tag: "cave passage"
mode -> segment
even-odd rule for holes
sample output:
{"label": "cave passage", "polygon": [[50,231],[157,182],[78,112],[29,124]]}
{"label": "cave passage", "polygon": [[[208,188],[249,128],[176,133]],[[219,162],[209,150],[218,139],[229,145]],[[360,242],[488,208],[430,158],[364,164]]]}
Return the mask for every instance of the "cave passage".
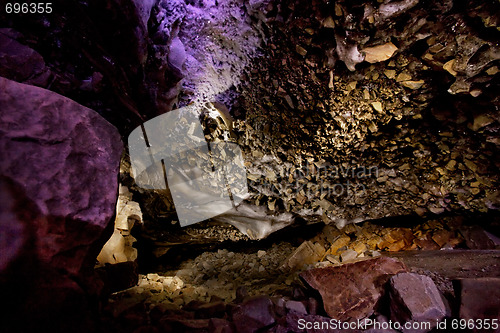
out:
{"label": "cave passage", "polygon": [[0,296],[10,306],[0,317],[5,332],[350,332],[431,332],[444,329],[498,332],[500,323],[500,150],[500,5],[499,1],[361,0],[53,0],[49,2],[1,2],[0,17]]}

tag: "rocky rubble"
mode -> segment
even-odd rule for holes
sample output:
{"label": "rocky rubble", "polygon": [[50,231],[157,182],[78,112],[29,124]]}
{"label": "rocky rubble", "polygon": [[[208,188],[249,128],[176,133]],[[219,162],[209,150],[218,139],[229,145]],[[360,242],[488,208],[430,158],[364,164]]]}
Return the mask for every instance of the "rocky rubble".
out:
{"label": "rocky rubble", "polygon": [[[304,271],[301,275],[310,286],[320,291],[321,298],[309,288],[296,282],[291,286],[277,290],[271,294],[249,295],[245,288],[239,288],[230,302],[213,295],[202,300],[189,298],[191,291],[187,290],[181,279],[151,274],[143,277],[138,287],[113,296],[104,312],[107,329],[128,332],[154,332],[158,331],[171,332],[185,331],[200,332],[363,332],[381,332],[373,323],[385,324],[383,332],[410,331],[428,332],[439,323],[451,323],[450,318],[468,318],[484,310],[490,316],[496,316],[495,299],[481,304],[472,289],[495,285],[498,281],[490,278],[462,280],[462,303],[459,314],[452,310],[442,293],[429,276],[406,272],[405,264],[394,259],[381,257],[335,267],[319,268]],[[158,302],[164,292],[169,293],[173,290],[183,291],[186,302],[183,306],[168,302]],[[152,295],[139,294],[137,288],[148,289]],[[420,329],[413,325],[424,322],[431,324]],[[346,329],[348,323],[358,323],[350,329]],[[413,331],[402,327],[414,327]]]}
{"label": "rocky rubble", "polygon": [[[236,251],[225,249],[206,251],[172,269],[160,266],[155,273],[141,274],[135,287],[112,295],[106,316],[111,316],[109,322],[119,326],[131,318],[140,318],[144,324],[150,317],[153,325],[167,330],[215,330],[219,325],[233,330],[256,329],[273,332],[282,330],[296,332],[304,331],[299,325],[299,319],[328,323],[332,319],[367,318],[385,322],[391,321],[403,323],[424,320],[434,322],[453,317],[459,317],[460,289],[455,290],[452,284],[464,278],[479,283],[474,276],[496,276],[500,272],[496,253],[477,253],[467,254],[467,250],[451,250],[451,244],[457,248],[466,247],[470,235],[460,232],[469,228],[461,218],[443,218],[438,220],[430,220],[413,228],[385,227],[369,223],[351,224],[340,230],[329,224],[312,237],[297,245],[281,241],[263,249],[258,246]],[[411,241],[429,237],[425,246],[412,245],[417,252],[391,245],[400,243],[399,237],[409,237]],[[472,260],[476,263],[459,267],[457,262]],[[253,303],[262,305],[262,309],[257,312],[251,307]],[[377,248],[371,237],[376,238],[383,248]],[[321,296],[308,289],[307,285],[317,289]],[[401,261],[386,257],[398,254]],[[474,303],[463,298],[472,309]],[[346,258],[345,253],[353,252],[354,256]],[[273,304],[270,310],[267,304],[269,298]],[[454,251],[464,258],[452,256]],[[430,254],[421,257],[415,253]],[[238,320],[232,317],[236,310]],[[430,250],[441,248],[445,251]]]}
{"label": "rocky rubble", "polygon": [[[251,201],[272,211],[285,211],[342,225],[349,222],[415,213],[425,215],[459,211],[484,212],[498,207],[496,162],[492,158],[498,148],[494,138],[498,119],[488,102],[497,103],[498,96],[491,89],[498,86],[495,55],[497,46],[489,39],[471,32],[471,25],[484,32],[496,25],[496,15],[485,13],[497,4],[468,2],[464,9],[452,1],[442,6],[425,6],[420,0],[378,4],[316,1],[312,6],[290,1],[280,7],[281,19],[267,19],[270,31],[265,55],[266,61],[256,61],[240,89],[241,96],[230,111],[239,116],[234,129],[247,160],[249,182],[253,195]],[[484,21],[477,26],[468,18],[477,16],[479,12]],[[461,82],[471,86],[465,90],[457,89]],[[461,72],[449,72],[457,62]]]}
{"label": "rocky rubble", "polygon": [[252,296],[262,292],[271,293],[278,289],[282,288],[293,281],[293,272],[283,272],[281,265],[286,259],[287,254],[291,252],[293,248],[289,243],[282,243],[266,251],[262,250],[247,254],[231,252],[226,249],[220,249],[215,252],[204,252],[192,260],[188,260],[175,270],[165,270],[160,274],[139,275],[139,282],[134,288],[130,289],[125,293],[146,298],[153,304],[168,304],[172,306],[182,306],[194,300],[199,301],[207,301],[216,296],[225,301],[231,301],[237,298],[238,290],[242,288],[248,290]]}

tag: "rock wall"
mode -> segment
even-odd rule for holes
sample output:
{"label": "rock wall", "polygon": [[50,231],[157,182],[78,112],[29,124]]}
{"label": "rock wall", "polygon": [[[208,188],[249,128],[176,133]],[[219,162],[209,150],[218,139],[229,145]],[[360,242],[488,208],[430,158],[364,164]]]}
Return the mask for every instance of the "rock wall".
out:
{"label": "rock wall", "polygon": [[[498,44],[498,3],[494,1],[446,1],[437,5],[427,0],[386,1],[268,1],[148,1],[116,0],[64,1],[54,1],[57,10],[51,15],[20,16],[1,14],[0,47],[1,74],[9,78],[50,89],[95,110],[112,123],[126,136],[141,123],[173,108],[191,103],[212,102],[229,115],[222,120],[209,117],[204,122],[209,140],[229,139],[238,142],[245,154],[251,197],[246,204],[264,207],[262,216],[288,214],[342,226],[347,223],[392,216],[452,213],[482,213],[498,209],[498,104],[499,57]],[[139,199],[152,235],[180,233],[168,191],[147,191],[135,188],[134,193]]]}
{"label": "rock wall", "polygon": [[137,240],[131,235],[131,231],[135,224],[142,225],[142,213],[139,204],[132,200],[132,195],[125,186],[120,185],[118,200],[116,207],[116,215],[114,225],[114,231],[111,237],[106,243],[97,257],[98,266],[103,266],[106,264],[112,264],[121,263],[129,261],[134,262],[137,258],[137,249],[133,247],[133,243]]}
{"label": "rock wall", "polygon": [[448,1],[439,5],[425,1],[376,2],[318,1],[311,3],[283,1],[274,3],[267,16],[268,32],[262,58],[254,62],[251,70],[242,81],[240,96],[231,111],[240,118],[234,127],[248,162],[248,176],[255,204],[268,207],[272,211],[289,211],[309,218],[316,216],[327,223],[333,222],[342,227],[345,223],[392,216],[471,212],[478,213],[498,209],[498,136],[498,53],[498,2]]}
{"label": "rock wall", "polygon": [[[340,227],[352,222],[398,216],[431,216],[435,214],[479,214],[499,210],[498,185],[498,104],[499,69],[498,48],[498,4],[493,1],[450,1],[437,5],[424,1],[375,2],[321,1],[310,3],[291,1],[257,2],[253,5],[240,6],[241,16],[250,18],[252,34],[262,41],[253,59],[247,62],[242,76],[232,80],[234,87],[212,98],[234,118],[226,125],[224,119],[203,118],[208,141],[233,140],[239,144],[244,153],[251,196],[246,203],[265,212],[259,216],[264,222],[257,232],[272,228],[269,215],[293,214],[312,222],[334,223]],[[195,73],[200,73],[216,87],[222,87],[208,74],[215,73],[224,79],[226,67],[213,71],[214,56],[203,52],[208,33],[226,21],[224,15],[208,24],[208,16],[201,15],[202,21],[196,30],[189,23],[193,13],[203,7],[210,16],[214,8],[205,1],[187,5],[183,2],[173,2],[159,11],[157,18],[171,17],[166,27],[178,25],[178,37],[185,47],[184,77],[179,102],[203,100],[205,83]],[[144,211],[147,216],[163,216],[159,224],[146,222],[151,228],[150,234],[161,238],[159,230],[178,233],[173,206],[168,193],[143,193]],[[234,21],[226,33],[215,34],[229,38],[226,43],[212,44],[208,48],[218,47],[217,56],[225,55],[227,42],[240,40],[231,34]],[[191,67],[189,57],[204,61],[203,66]],[[239,43],[243,47],[253,47],[256,43]],[[239,67],[232,72],[236,76],[242,71]],[[232,57],[222,63],[231,65]]]}
{"label": "rock wall", "polygon": [[[2,11],[0,15],[0,60],[2,65],[1,74],[7,78],[40,86],[68,97],[96,111],[118,128],[122,135],[126,135],[143,121],[170,110],[179,90],[178,84],[182,76],[175,75],[172,67],[167,63],[171,39],[152,39],[155,29],[149,30],[149,20],[155,1],[116,0],[110,1],[72,1],[57,0],[52,2],[53,10],[52,14],[28,15],[10,15]],[[163,53],[158,55],[156,49],[161,49]]]}

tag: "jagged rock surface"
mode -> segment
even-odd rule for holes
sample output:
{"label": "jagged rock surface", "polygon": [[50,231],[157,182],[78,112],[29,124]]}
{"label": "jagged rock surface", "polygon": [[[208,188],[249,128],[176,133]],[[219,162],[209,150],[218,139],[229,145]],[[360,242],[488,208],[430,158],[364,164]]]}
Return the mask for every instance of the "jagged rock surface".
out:
{"label": "jagged rock surface", "polygon": [[326,313],[332,318],[342,321],[347,321],[358,320],[366,318],[372,314],[375,306],[384,292],[384,284],[389,280],[391,276],[408,270],[403,263],[397,260],[383,257],[343,265],[336,267],[317,268],[303,272],[300,275],[312,288],[318,290],[321,295]]}
{"label": "jagged rock surface", "polygon": [[125,186],[120,185],[118,200],[116,207],[115,229],[111,237],[101,250],[97,258],[100,266],[107,264],[112,264],[121,263],[129,261],[135,261],[137,258],[137,249],[133,247],[133,243],[137,240],[131,235],[131,231],[135,224],[142,224],[142,213],[139,204],[132,200],[132,195]]}
{"label": "jagged rock surface", "polygon": [[[22,296],[14,302],[27,307],[22,313],[28,313],[34,320],[23,319],[27,325],[51,325],[51,319],[60,308],[69,307],[65,312],[80,311],[86,304],[86,294],[98,293],[99,289],[93,278],[93,269],[98,251],[109,234],[109,224],[115,208],[118,185],[117,180],[122,144],[117,130],[95,112],[80,105],[69,99],[44,89],[0,78],[0,151],[3,157],[0,163],[0,174],[13,182],[26,197],[16,194],[18,190],[6,192],[7,200],[2,200],[2,210],[6,209],[5,219],[12,222],[9,241],[14,240],[16,244],[2,243],[2,253],[20,252],[9,261],[18,256],[27,256],[34,264],[21,267],[18,276],[35,276],[36,292]],[[73,296],[81,300],[81,305],[69,299]],[[34,203],[29,206],[21,206],[23,200]],[[20,269],[15,266],[1,266],[5,269]],[[6,225],[2,225],[2,233],[7,232]],[[24,238],[23,232],[28,234],[29,238]],[[37,322],[46,315],[42,323]],[[1,274],[10,274],[8,270]],[[13,282],[7,279],[4,283]]]}

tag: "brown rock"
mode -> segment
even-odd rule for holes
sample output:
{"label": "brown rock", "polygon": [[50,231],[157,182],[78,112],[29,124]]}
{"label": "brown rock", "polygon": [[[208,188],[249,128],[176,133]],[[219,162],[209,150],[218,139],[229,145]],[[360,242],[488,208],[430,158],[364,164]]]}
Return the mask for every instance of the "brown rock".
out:
{"label": "brown rock", "polygon": [[400,239],[400,240],[392,244],[391,244],[387,247],[387,251],[394,252],[400,251],[401,250],[405,247],[405,243],[403,239]]}
{"label": "brown rock", "polygon": [[403,86],[408,88],[414,90],[421,88],[425,82],[424,80],[420,80],[414,81],[416,80],[407,80],[409,81],[404,81],[400,83],[403,85]]}
{"label": "brown rock", "polygon": [[468,127],[475,131],[477,131],[482,128],[494,122],[494,119],[493,119],[487,115],[482,114],[477,116],[476,116],[472,125]]}
{"label": "brown rock", "polygon": [[430,322],[432,327],[436,327],[436,323],[448,315],[447,307],[438,289],[430,277],[425,276],[412,273],[399,273],[391,278],[390,282],[391,314],[391,319],[401,323],[408,322]]}
{"label": "brown rock", "polygon": [[487,277],[489,278],[477,278],[463,279],[459,281],[460,291],[460,318],[467,319],[498,319],[500,322],[500,278]]}
{"label": "brown rock", "polygon": [[432,239],[440,248],[447,244],[452,236],[453,236],[453,233],[449,231],[443,229],[438,231],[433,234]]}
{"label": "brown rock", "polygon": [[497,237],[486,231],[482,228],[478,226],[474,226],[470,227],[463,227],[459,229],[465,240],[466,244],[469,249],[494,249],[498,246],[500,246],[500,239]]}
{"label": "brown rock", "polygon": [[440,249],[439,245],[437,245],[431,238],[428,234],[420,238],[415,239],[414,242],[417,246],[423,250],[436,250]]}
{"label": "brown rock", "polygon": [[384,112],[382,103],[377,101],[378,102],[372,102],[371,104],[374,109],[379,112]]}
{"label": "brown rock", "polygon": [[453,60],[450,60],[443,65],[443,69],[450,73],[451,75],[456,76],[457,74],[457,73],[453,68],[454,63],[455,65],[455,59],[451,59]]}
{"label": "brown rock", "polygon": [[383,285],[390,279],[390,276],[407,270],[405,265],[401,262],[392,258],[382,257],[339,266],[320,268],[306,271],[300,274],[307,284],[318,291],[321,295],[326,313],[332,318],[343,321],[362,319],[372,314],[377,303],[382,294],[384,289]]}
{"label": "brown rock", "polygon": [[337,251],[341,248],[348,245],[350,241],[351,240],[349,236],[345,235],[341,235],[333,242],[329,250],[329,253],[333,255],[337,254]]}

